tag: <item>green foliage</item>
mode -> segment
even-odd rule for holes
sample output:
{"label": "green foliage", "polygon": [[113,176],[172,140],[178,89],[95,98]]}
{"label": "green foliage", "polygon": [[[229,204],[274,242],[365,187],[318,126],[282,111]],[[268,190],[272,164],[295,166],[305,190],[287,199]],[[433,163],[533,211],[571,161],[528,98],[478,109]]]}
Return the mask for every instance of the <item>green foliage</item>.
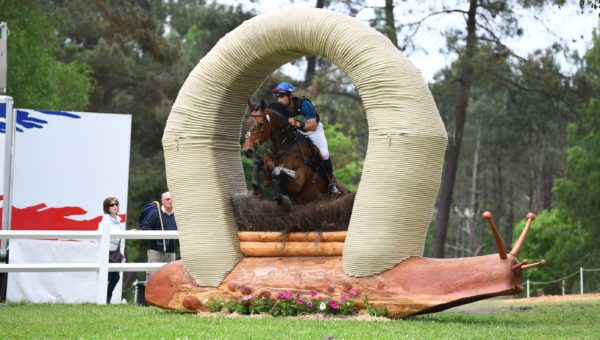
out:
{"label": "green foliage", "polygon": [[212,299],[212,298],[208,300],[207,305],[209,311],[213,313],[217,313],[221,311],[225,306],[225,302],[221,300],[217,299]]}
{"label": "green foliage", "polygon": [[363,302],[366,307],[367,311],[370,316],[379,317],[383,317],[387,316],[388,311],[386,306],[379,307],[368,301],[368,296],[364,295]]}
{"label": "green foliage", "polygon": [[[600,213],[597,208],[600,204],[600,101],[592,93],[587,102],[581,106],[578,121],[568,126],[569,147],[566,176],[557,181],[555,188],[558,198],[558,205],[568,211],[571,218],[581,224],[587,226],[596,232],[600,231]],[[587,65],[579,72],[585,75],[579,79],[584,88],[588,88],[593,91],[600,89],[600,36],[594,33],[594,46],[586,53],[585,58]]]}
{"label": "green foliage", "polygon": [[335,163],[334,174],[349,191],[354,192],[357,190],[361,175],[364,161],[364,156],[362,160],[357,151],[356,141],[350,136],[346,135],[342,132],[341,124],[330,124],[325,127],[325,133],[333,162]]}
{"label": "green foliage", "polygon": [[38,109],[71,110],[82,110],[86,108],[89,102],[89,95],[92,88],[91,70],[88,65],[75,61],[62,62],[58,60],[61,35],[57,34],[52,26],[52,22],[46,16],[44,6],[37,2],[31,1],[6,1],[0,1],[0,21],[6,21],[9,27],[8,50],[8,81],[7,88],[8,94],[14,98],[16,107]]}
{"label": "green foliage", "polygon": [[[593,9],[596,10],[600,9],[600,0],[579,0],[579,5],[582,10],[583,10],[588,6]],[[566,2],[566,0],[555,0],[556,3],[559,7],[564,5]],[[600,17],[600,12],[598,14]]]}
{"label": "green foliage", "polygon": [[230,301],[227,305],[228,310],[232,313],[237,313],[242,315],[246,315],[250,314],[250,307],[251,301],[247,299],[241,299]]}
{"label": "green foliage", "polygon": [[275,303],[274,299],[272,299],[269,295],[263,294],[262,293],[259,297],[253,300],[250,306],[250,313],[253,314],[270,313]]}
{"label": "green foliage", "polygon": [[[524,272],[524,279],[529,279],[533,281],[552,281],[578,270],[580,266],[595,268],[597,262],[594,257],[590,257],[586,251],[588,240],[593,239],[593,235],[586,229],[570,221],[564,210],[560,209],[555,209],[549,212],[545,211],[540,213],[532,223],[528,236],[518,256],[521,259],[528,258],[530,263],[543,259],[547,260],[547,265],[528,269]],[[560,294],[559,284],[544,286],[546,294]],[[523,229],[526,221],[522,220],[515,226],[515,241]]]}

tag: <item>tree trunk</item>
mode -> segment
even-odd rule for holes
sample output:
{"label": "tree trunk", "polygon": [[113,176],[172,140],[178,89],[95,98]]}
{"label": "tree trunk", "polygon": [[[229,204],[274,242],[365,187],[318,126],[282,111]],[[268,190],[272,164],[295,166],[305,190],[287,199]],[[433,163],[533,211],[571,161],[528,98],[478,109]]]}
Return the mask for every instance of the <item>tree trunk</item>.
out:
{"label": "tree trunk", "polygon": [[386,0],[385,8],[386,18],[385,17],[386,22],[384,30],[385,33],[395,46],[398,47],[398,42],[396,29],[395,24],[394,11],[394,7],[393,0]]}
{"label": "tree trunk", "polygon": [[513,189],[512,184],[509,188],[508,197],[508,208],[505,215],[505,221],[504,236],[505,244],[511,244],[513,237],[513,225],[514,221],[513,210],[514,206],[512,197],[513,195]]}
{"label": "tree trunk", "polygon": [[471,181],[471,185],[470,208],[472,213],[469,217],[469,226],[471,229],[470,238],[471,236],[470,244],[471,246],[472,256],[477,256],[481,249],[481,244],[478,240],[477,233],[477,221],[479,217],[478,182],[479,172],[479,155],[481,144],[482,123],[483,119],[481,115],[478,124],[478,128],[474,153],[473,160]]}
{"label": "tree trunk", "polygon": [[[306,57],[307,61],[307,68],[305,73],[304,88],[308,88],[312,84],[316,70],[317,57],[318,56],[314,55],[312,56],[308,56]],[[317,8],[324,8],[326,0],[317,0],[316,7]]]}
{"label": "tree trunk", "polygon": [[453,190],[459,158],[466,113],[469,101],[473,70],[472,64],[477,46],[476,35],[476,11],[478,4],[478,0],[470,0],[467,22],[467,36],[466,51],[459,59],[460,67],[455,108],[454,113],[454,130],[452,136],[449,141],[445,156],[445,163],[442,178],[440,197],[436,219],[436,229],[433,243],[432,256],[439,258],[445,257],[445,247]]}

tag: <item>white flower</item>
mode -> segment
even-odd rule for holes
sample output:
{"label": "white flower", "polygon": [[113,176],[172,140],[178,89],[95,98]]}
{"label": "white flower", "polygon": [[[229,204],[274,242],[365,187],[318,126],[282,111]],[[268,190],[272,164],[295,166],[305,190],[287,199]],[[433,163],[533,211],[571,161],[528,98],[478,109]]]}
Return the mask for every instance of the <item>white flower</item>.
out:
{"label": "white flower", "polygon": [[319,310],[324,311],[326,308],[326,304],[325,302],[321,302],[319,306]]}

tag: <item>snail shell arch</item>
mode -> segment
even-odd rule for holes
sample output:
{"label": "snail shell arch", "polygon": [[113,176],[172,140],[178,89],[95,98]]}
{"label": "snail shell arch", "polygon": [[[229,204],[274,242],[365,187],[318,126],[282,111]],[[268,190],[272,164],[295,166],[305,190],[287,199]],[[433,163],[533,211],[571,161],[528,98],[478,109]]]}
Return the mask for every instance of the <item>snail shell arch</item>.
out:
{"label": "snail shell arch", "polygon": [[408,257],[422,255],[426,235],[439,186],[447,137],[446,132],[430,92],[420,73],[385,36],[353,18],[326,10],[291,7],[252,18],[222,38],[191,72],[181,89],[169,115],[163,138],[168,183],[173,199],[180,236],[181,254],[186,269],[200,285],[217,286],[242,258],[231,201],[231,193],[246,190],[240,156],[239,140],[246,103],[265,78],[282,65],[303,55],[321,55],[333,61],[354,83],[365,107],[369,126],[369,142],[361,182],[356,196],[343,255],[343,270],[349,276],[365,276],[383,272]]}

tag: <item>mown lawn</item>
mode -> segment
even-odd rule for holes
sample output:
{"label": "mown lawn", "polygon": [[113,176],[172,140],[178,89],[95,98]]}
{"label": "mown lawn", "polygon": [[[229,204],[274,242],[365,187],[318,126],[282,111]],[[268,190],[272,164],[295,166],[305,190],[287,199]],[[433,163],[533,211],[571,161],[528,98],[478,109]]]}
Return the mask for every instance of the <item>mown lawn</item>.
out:
{"label": "mown lawn", "polygon": [[468,305],[473,307],[399,320],[381,321],[335,320],[306,320],[275,318],[203,316],[170,312],[151,307],[141,307],[133,305],[110,305],[14,304],[0,305],[0,339],[61,338],[149,338],[182,339],[186,338],[217,339],[321,339],[330,336],[340,339],[458,338],[519,339],[567,339],[600,338],[600,301],[586,301],[544,303],[512,304],[508,305],[493,301]]}

